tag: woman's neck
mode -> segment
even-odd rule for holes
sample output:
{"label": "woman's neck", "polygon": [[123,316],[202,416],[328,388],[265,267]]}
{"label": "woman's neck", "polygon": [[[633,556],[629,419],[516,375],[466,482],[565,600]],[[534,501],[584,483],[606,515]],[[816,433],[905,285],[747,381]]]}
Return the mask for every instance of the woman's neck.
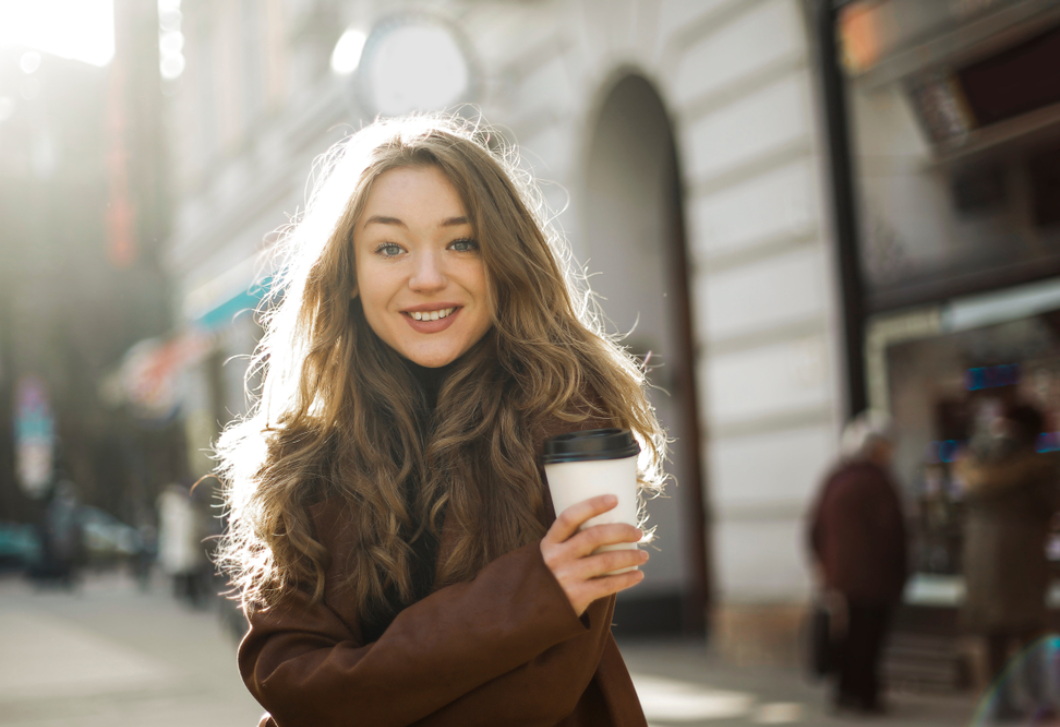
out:
{"label": "woman's neck", "polygon": [[432,368],[422,366],[402,356],[401,362],[424,393],[429,408],[433,410],[437,405],[439,393],[446,379],[456,365],[457,360],[440,367]]}

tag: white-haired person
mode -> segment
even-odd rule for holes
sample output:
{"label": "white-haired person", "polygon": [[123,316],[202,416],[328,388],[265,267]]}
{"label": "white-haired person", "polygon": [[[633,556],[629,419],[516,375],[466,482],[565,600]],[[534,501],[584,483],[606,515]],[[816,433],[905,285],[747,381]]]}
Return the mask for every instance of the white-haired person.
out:
{"label": "white-haired person", "polygon": [[890,470],[893,453],[893,431],[888,416],[870,411],[858,415],[846,426],[841,438],[839,463],[827,474],[811,513],[809,539],[817,584],[833,616],[836,660],[834,703],[836,708],[868,713],[884,711],[879,674],[880,661],[895,607],[899,603],[907,576],[907,534],[901,499]]}
{"label": "white-haired person", "polygon": [[630,355],[601,333],[583,295],[565,278],[563,242],[542,217],[531,183],[487,129],[454,119],[417,117],[373,123],[336,147],[300,223],[288,232],[279,280],[251,374],[264,376],[260,401],[249,417],[228,428],[217,447],[231,521],[221,556],[241,593],[250,628],[239,649],[240,674],[267,712],[263,727],[426,726],[646,727],[645,717],[610,630],[616,593],[641,582],[645,551],[625,549],[593,554],[600,546],[639,541],[643,532],[629,523],[578,527],[617,504],[613,496],[596,497],[554,514],[539,459],[545,439],[568,431],[615,427],[631,430],[642,445],[640,485],[655,491],[661,486],[664,436],[644,392],[644,372]]}

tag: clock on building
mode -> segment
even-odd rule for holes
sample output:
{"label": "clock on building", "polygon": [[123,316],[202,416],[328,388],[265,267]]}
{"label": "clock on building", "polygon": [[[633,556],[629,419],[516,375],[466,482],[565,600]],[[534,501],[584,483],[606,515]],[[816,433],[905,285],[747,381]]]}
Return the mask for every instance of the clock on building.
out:
{"label": "clock on building", "polygon": [[421,13],[405,13],[386,17],[372,29],[365,42],[355,80],[357,95],[362,107],[372,115],[395,116],[417,111],[435,111],[476,100],[478,82],[470,46],[457,27],[437,16]]}

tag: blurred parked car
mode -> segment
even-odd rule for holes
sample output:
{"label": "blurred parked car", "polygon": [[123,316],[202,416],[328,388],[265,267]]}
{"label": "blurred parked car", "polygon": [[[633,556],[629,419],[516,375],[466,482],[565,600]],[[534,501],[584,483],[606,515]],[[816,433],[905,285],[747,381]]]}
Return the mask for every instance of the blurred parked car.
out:
{"label": "blurred parked car", "polygon": [[142,548],[141,536],[136,528],[122,522],[108,512],[92,506],[83,506],[80,513],[81,525],[83,531],[84,545],[89,561],[94,564],[103,565],[124,561],[140,552]]}
{"label": "blurred parked car", "polygon": [[41,545],[39,536],[35,528],[30,525],[7,523],[0,523],[0,572],[25,570],[41,558]]}

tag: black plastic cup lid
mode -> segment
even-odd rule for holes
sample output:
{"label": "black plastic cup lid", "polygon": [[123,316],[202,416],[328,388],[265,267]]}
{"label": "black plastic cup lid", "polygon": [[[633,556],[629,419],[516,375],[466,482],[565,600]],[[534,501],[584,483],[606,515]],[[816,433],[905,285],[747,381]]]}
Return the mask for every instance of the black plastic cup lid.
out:
{"label": "black plastic cup lid", "polygon": [[608,428],[567,433],[545,440],[542,458],[543,464],[552,464],[568,462],[617,459],[635,456],[640,452],[640,447],[628,429]]}

